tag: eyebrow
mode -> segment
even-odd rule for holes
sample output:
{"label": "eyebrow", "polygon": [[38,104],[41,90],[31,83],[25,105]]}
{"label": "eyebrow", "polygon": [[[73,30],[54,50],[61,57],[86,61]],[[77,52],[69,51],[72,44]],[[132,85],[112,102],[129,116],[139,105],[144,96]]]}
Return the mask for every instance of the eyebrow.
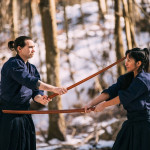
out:
{"label": "eyebrow", "polygon": [[27,46],[30,47],[35,47],[35,45],[33,46]]}
{"label": "eyebrow", "polygon": [[129,58],[128,56],[127,60],[131,60],[130,56]]}

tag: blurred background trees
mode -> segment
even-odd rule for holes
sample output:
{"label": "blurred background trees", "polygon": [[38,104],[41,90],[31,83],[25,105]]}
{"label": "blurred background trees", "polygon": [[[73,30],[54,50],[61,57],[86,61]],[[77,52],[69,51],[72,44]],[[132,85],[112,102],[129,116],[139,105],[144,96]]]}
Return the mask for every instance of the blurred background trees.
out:
{"label": "blurred background trees", "polygon": [[[72,83],[77,82],[77,78],[82,79],[82,74],[78,75],[75,65],[79,63],[77,60],[81,59],[80,66],[83,66],[82,70],[87,68],[91,69],[88,64],[91,64],[98,70],[106,66],[117,59],[124,57],[125,50],[135,47],[150,47],[150,39],[143,39],[143,41],[139,41],[140,34],[147,33],[150,38],[150,3],[149,0],[74,0],[0,0],[0,68],[7,58],[15,54],[9,52],[7,48],[7,42],[10,40],[14,40],[17,36],[24,35],[30,36],[37,44],[37,61],[34,61],[39,69],[43,81],[53,85],[59,86],[65,82]],[[80,101],[78,104],[73,107],[83,107],[79,105],[84,103],[83,98],[87,95],[92,98],[105,88],[116,81],[116,77],[125,73],[125,68],[122,62],[117,66],[116,73],[111,70],[98,76],[97,78],[93,79],[92,84],[88,84],[88,91],[84,93],[85,90],[83,87],[79,88],[75,88],[76,99]],[[62,114],[58,115],[49,115],[49,122],[48,139],[57,138],[61,140],[65,140],[65,120]],[[62,109],[61,99],[60,97],[56,97],[53,102],[49,104],[48,109]],[[64,72],[69,72],[68,76],[63,78],[59,72],[62,67]],[[91,4],[90,10],[86,11],[86,3],[94,2],[94,8]],[[84,46],[86,50],[83,55],[82,55],[76,51]],[[76,12],[70,8],[75,5],[78,8]],[[109,24],[107,21],[113,19],[114,16],[114,22]],[[78,47],[78,46],[82,40],[83,46]],[[111,56],[112,51],[114,51],[115,55]],[[90,57],[85,57],[87,53]],[[61,55],[62,60],[58,59]],[[60,79],[63,80],[60,84]],[[83,97],[82,93],[86,94]],[[107,80],[106,77],[109,72]],[[33,108],[38,109],[39,107]],[[92,71],[89,75],[93,73]]]}

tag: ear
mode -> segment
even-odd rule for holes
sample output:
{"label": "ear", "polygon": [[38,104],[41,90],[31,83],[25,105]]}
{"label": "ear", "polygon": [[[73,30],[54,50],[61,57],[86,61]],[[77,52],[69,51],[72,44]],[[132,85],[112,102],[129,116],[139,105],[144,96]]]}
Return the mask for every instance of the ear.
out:
{"label": "ear", "polygon": [[138,68],[139,67],[140,67],[142,63],[143,62],[139,61],[136,63]]}
{"label": "ear", "polygon": [[22,48],[19,46],[17,48],[18,51],[21,51]]}

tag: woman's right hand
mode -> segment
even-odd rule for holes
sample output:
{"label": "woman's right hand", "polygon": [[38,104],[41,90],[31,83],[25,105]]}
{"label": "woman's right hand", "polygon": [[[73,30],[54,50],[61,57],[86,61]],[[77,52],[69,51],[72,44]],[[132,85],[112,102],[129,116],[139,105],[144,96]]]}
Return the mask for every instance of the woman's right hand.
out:
{"label": "woman's right hand", "polygon": [[53,90],[53,92],[58,94],[61,95],[67,93],[68,89],[67,91],[67,88],[63,87],[55,87]]}

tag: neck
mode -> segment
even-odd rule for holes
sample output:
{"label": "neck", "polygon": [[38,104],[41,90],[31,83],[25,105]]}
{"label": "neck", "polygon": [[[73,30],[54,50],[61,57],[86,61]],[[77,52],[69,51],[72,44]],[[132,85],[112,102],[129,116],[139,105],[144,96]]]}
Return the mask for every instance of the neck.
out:
{"label": "neck", "polygon": [[135,71],[134,72],[134,78],[137,76],[138,72],[137,70]]}
{"label": "neck", "polygon": [[26,64],[28,60],[29,59],[27,59],[21,55],[19,54],[18,54],[22,59],[25,63]]}

